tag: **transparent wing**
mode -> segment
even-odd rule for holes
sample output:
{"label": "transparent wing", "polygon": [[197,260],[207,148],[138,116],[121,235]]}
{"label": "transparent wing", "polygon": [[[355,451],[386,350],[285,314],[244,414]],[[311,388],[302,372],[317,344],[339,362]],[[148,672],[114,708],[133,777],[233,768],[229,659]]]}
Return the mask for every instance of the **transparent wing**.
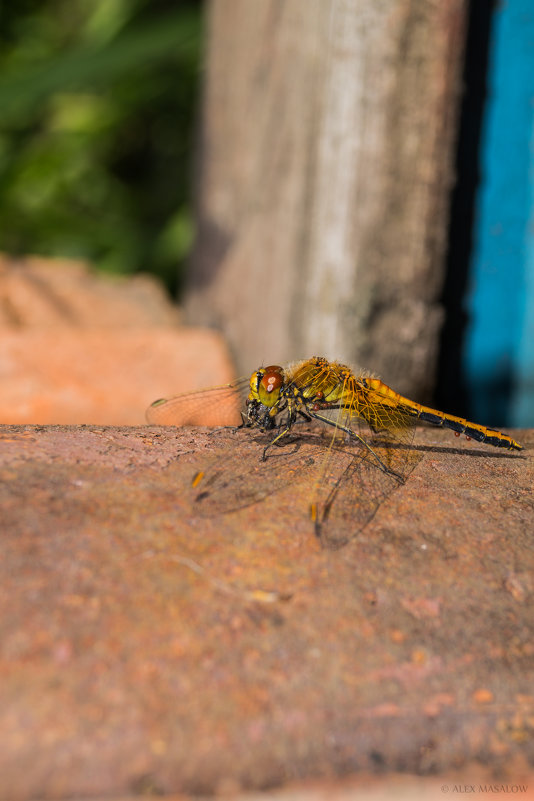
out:
{"label": "transparent wing", "polygon": [[170,398],[157,400],[146,410],[146,419],[150,424],[179,426],[188,425],[221,426],[228,425],[240,425],[242,421],[241,414],[249,389],[249,378],[241,378],[229,384],[180,394]]}
{"label": "transparent wing", "polygon": [[223,453],[203,461],[201,468],[194,476],[192,482],[192,492],[194,511],[200,515],[209,516],[228,513],[262,501],[271,495],[293,484],[297,479],[304,480],[311,486],[324,450],[323,446],[299,436],[288,436],[281,446],[274,446],[267,454],[265,461],[261,459],[264,448],[272,436],[255,433],[248,429],[240,429],[232,437],[232,443],[223,448]]}
{"label": "transparent wing", "polygon": [[[373,454],[359,441],[346,436],[341,440],[336,430],[326,428],[318,434],[316,429],[292,433],[281,447],[275,446],[268,452],[266,461],[261,461],[261,456],[269,435],[253,433],[250,429],[236,431],[237,442],[233,437],[235,455],[229,446],[218,456],[203,461],[201,469],[194,477],[191,489],[194,512],[202,516],[212,516],[229,513],[262,501],[271,495],[294,485],[302,486],[315,528],[315,532],[325,548],[337,549],[345,545],[357,535],[372,518],[380,505],[403,481],[400,477],[382,470]],[[398,448],[368,430],[366,439],[380,459],[398,470],[402,468],[405,476],[413,469],[421,455],[405,447]],[[304,502],[297,513],[305,513]]]}
{"label": "transparent wing", "polygon": [[346,405],[341,408],[336,408],[321,410],[320,415],[329,420],[334,432],[331,436],[335,442],[349,444],[352,439],[346,430],[354,432],[353,445],[360,440],[361,448],[366,449],[364,443],[368,446],[367,454],[372,458],[372,452],[376,454],[375,462],[378,466],[380,461],[391,472],[405,479],[412,469],[411,462],[413,455],[412,446],[416,428],[416,419],[398,409],[393,415],[390,409],[383,408],[371,409],[371,427],[362,415],[361,410],[353,405]]}
{"label": "transparent wing", "polygon": [[372,519],[380,504],[405,481],[422,456],[413,447],[416,418],[400,402],[400,397],[377,379],[367,379],[372,383],[368,391],[362,385],[362,381],[354,382],[355,391],[351,393],[346,385],[341,402],[328,407],[327,403],[316,414],[323,419],[332,432],[318,483],[314,489],[311,510],[316,532],[325,547],[338,548],[345,544]]}
{"label": "transparent wing", "polygon": [[[336,549],[346,545],[373,518],[379,507],[392,492],[400,486],[421,459],[422,454],[414,450],[406,443],[394,442],[370,431],[364,439],[372,450],[368,449],[359,442],[350,440],[343,444],[338,440],[333,443],[327,454],[324,465],[320,472],[321,478],[314,492],[311,508],[316,534],[326,548]],[[386,472],[380,467],[377,458],[392,472]]]}
{"label": "transparent wing", "polygon": [[[356,425],[358,421],[365,421],[363,430],[369,430],[375,435],[380,435],[384,443],[388,441],[394,444],[403,445],[407,450],[412,444],[417,421],[417,405],[399,395],[377,378],[365,378],[365,387],[360,380],[355,383],[356,391],[347,393],[343,411],[347,419],[352,421],[352,425]],[[400,460],[396,459],[398,464],[400,469]]]}

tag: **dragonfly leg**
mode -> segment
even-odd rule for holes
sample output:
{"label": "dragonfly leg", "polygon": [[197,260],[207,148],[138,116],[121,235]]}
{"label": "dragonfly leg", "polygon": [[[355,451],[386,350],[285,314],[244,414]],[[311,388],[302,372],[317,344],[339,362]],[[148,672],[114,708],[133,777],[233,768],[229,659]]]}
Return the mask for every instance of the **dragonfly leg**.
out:
{"label": "dragonfly leg", "polygon": [[267,455],[267,451],[274,445],[279,445],[281,440],[288,434],[293,424],[288,420],[288,421],[283,430],[278,433],[276,437],[267,444],[264,448],[262,456],[260,461],[266,461]]}
{"label": "dragonfly leg", "polygon": [[279,428],[283,428],[277,435],[277,436],[266,445],[263,451],[261,461],[265,461],[267,457],[267,451],[274,445],[280,444],[280,441],[288,434],[296,420],[297,414],[297,410],[292,403],[288,402],[287,406],[288,414],[285,424],[281,423]]}

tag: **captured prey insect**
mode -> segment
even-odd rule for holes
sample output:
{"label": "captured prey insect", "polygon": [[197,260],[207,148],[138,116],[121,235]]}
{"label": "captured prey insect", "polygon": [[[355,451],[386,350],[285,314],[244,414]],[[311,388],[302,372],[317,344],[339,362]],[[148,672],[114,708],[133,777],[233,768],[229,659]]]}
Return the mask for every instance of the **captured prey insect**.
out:
{"label": "captured prey insect", "polygon": [[[311,487],[310,514],[317,534],[326,545],[337,546],[344,543],[372,517],[379,503],[397,486],[404,481],[421,456],[411,447],[417,421],[451,429],[458,435],[507,450],[521,450],[521,446],[506,434],[416,403],[398,394],[379,379],[363,371],[357,373],[344,365],[318,356],[283,367],[274,365],[257,369],[249,379],[241,379],[225,386],[193,392],[154,402],[146,412],[149,423],[181,425],[200,421],[199,415],[208,412],[210,424],[237,423],[241,413],[241,426],[271,434],[255,459],[263,464],[254,469],[245,468],[240,460],[227,456],[212,470],[203,470],[196,474],[193,484],[199,503],[216,511],[229,511],[260,500],[285,485],[284,473],[306,481]],[[321,424],[323,432],[319,437],[316,429],[297,425],[302,421]],[[323,438],[326,431],[331,431],[328,439]]]}

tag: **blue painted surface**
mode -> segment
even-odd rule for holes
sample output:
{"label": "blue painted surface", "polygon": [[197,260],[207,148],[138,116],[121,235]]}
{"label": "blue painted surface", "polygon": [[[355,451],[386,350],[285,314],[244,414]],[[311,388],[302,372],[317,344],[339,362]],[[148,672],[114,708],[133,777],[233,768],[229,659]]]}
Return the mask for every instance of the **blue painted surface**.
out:
{"label": "blue painted surface", "polygon": [[478,194],[467,310],[471,321],[467,331],[464,368],[472,415],[477,422],[493,425],[534,426],[534,0],[510,0],[500,4],[493,17],[489,64],[488,91],[480,153],[481,183]]}

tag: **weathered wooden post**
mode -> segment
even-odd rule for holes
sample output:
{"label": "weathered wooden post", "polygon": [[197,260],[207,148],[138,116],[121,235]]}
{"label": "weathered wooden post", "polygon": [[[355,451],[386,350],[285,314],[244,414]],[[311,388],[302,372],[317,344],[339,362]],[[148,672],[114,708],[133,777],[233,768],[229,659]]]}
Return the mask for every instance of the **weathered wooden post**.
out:
{"label": "weathered wooden post", "polygon": [[424,396],[434,377],[438,333],[442,317],[438,301],[443,272],[466,11],[466,0],[290,0],[211,0],[198,183],[198,236],[192,259],[187,308],[190,320],[222,328],[228,337],[240,371],[247,372],[258,365],[319,354],[372,368],[399,391]]}

